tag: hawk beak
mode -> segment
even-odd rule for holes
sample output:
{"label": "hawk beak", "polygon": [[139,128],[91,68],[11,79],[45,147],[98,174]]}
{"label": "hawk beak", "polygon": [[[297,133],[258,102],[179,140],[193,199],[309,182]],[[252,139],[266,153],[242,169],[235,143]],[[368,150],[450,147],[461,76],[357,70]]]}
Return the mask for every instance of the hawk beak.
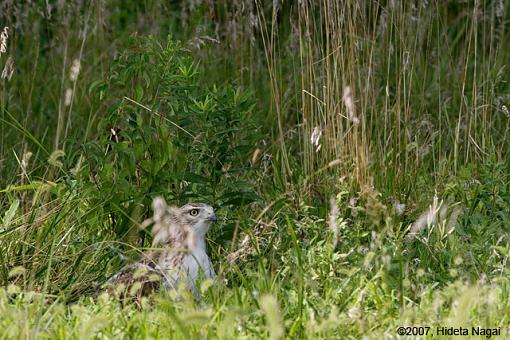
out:
{"label": "hawk beak", "polygon": [[217,220],[216,215],[213,213],[212,215],[208,217],[208,220],[214,222]]}

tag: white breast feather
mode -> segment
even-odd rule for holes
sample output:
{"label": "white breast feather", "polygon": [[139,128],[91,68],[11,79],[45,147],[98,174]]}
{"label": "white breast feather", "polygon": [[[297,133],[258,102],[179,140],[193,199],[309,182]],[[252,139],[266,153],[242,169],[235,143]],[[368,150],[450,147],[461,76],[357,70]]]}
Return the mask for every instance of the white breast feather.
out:
{"label": "white breast feather", "polygon": [[202,279],[214,279],[216,276],[214,269],[206,250],[205,240],[202,239],[197,241],[190,254],[185,255],[182,260],[182,263],[179,270],[175,268],[165,260],[159,266],[166,275],[165,285],[170,289],[177,289],[182,279],[184,279],[188,288],[192,291],[195,296],[198,296],[197,280]]}

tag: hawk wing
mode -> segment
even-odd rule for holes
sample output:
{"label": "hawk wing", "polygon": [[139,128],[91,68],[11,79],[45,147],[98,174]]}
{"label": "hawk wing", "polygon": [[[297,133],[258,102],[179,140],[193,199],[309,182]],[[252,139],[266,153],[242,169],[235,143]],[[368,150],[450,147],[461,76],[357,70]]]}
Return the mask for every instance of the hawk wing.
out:
{"label": "hawk wing", "polygon": [[152,293],[159,291],[164,284],[165,280],[165,275],[157,267],[156,254],[151,254],[140,261],[126,267],[109,279],[105,286],[108,292],[122,299],[127,298],[133,298],[137,300],[141,299],[141,297],[150,295]]}

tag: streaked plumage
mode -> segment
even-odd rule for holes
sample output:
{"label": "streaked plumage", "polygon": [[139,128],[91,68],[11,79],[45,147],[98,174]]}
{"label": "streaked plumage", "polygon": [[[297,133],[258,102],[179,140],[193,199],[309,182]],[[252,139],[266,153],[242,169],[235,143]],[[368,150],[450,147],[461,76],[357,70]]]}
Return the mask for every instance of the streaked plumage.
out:
{"label": "streaked plumage", "polygon": [[144,255],[141,260],[123,269],[109,280],[107,284],[110,291],[123,297],[130,296],[138,299],[162,288],[169,289],[176,289],[182,281],[197,297],[198,293],[196,283],[201,274],[206,278],[215,278],[215,272],[206,251],[205,235],[216,218],[213,208],[207,204],[199,203],[187,204],[181,207],[168,206],[163,198],[158,197],[153,202],[154,216],[142,224],[143,228],[153,223],[153,246],[154,250]]}

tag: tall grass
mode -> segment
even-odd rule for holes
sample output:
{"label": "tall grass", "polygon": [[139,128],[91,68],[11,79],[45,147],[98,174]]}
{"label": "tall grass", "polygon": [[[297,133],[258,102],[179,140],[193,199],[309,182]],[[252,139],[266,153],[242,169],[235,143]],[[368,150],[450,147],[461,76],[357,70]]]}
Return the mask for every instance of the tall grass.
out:
{"label": "tall grass", "polygon": [[[463,7],[455,2],[389,2],[386,7],[374,2],[303,2],[298,6],[302,89],[301,107],[304,136],[309,137],[316,126],[324,130],[322,154],[316,153],[304,137],[305,165],[311,171],[339,157],[347,167],[342,173],[355,176],[362,185],[367,183],[367,176],[374,178],[377,186],[394,192],[412,188],[414,176],[421,171],[433,171],[442,161],[453,162],[454,171],[467,162],[482,162],[493,155],[496,147],[503,142],[503,133],[508,122],[501,114],[502,102],[506,87],[498,74],[505,66],[500,62],[508,57],[506,48],[505,8],[497,2],[474,2],[471,6]],[[342,102],[347,86],[352,88],[355,106],[355,113]]]}
{"label": "tall grass", "polygon": [[[396,337],[397,326],[415,325],[465,327],[507,327],[509,318],[508,281],[510,190],[508,147],[510,88],[507,64],[510,59],[509,3],[501,0],[449,1],[222,1],[136,2],[120,5],[115,1],[3,2],[0,6],[0,29],[9,26],[8,37],[0,55],[0,69],[14,65],[12,76],[0,78],[0,326],[6,337],[250,337]],[[210,235],[209,246],[219,280],[203,283],[201,300],[177,299],[163,293],[143,302],[140,310],[102,295],[100,286],[113,273],[140,254],[150,242],[138,229],[154,193],[176,200],[207,199],[218,205],[220,221]],[[183,60],[164,50],[174,42],[165,42],[168,34],[182,41]],[[191,137],[174,132],[176,124],[192,130]]]}

